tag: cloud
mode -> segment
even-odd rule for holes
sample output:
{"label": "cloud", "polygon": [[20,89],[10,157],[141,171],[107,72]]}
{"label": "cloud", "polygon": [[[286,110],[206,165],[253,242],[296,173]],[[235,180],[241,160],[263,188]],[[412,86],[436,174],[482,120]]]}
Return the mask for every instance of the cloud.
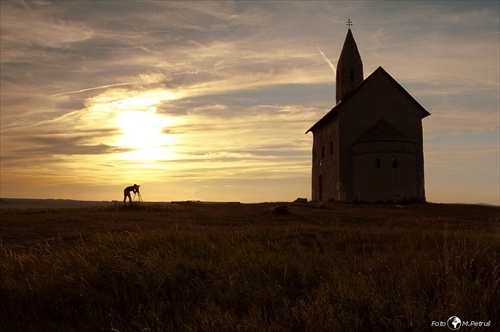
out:
{"label": "cloud", "polygon": [[55,97],[65,95],[78,93],[90,91],[95,90],[106,89],[114,87],[132,85],[137,84],[137,82],[129,82],[127,83],[117,83],[105,85],[95,87],[80,89],[80,90],[61,92],[53,95],[50,97]]}
{"label": "cloud", "polygon": [[2,64],[13,64],[17,63],[32,69],[36,69],[37,65],[49,62],[54,64],[59,61],[64,62],[70,55],[65,51],[71,44],[83,41],[90,38],[94,35],[94,31],[86,25],[81,23],[62,19],[55,19],[54,16],[53,6],[36,6],[28,10],[12,3],[2,2],[1,6],[2,48]]}
{"label": "cloud", "polygon": [[332,70],[332,72],[333,72],[335,76],[336,74],[336,70],[335,66],[326,56],[319,48],[318,46],[317,48],[318,50],[325,61]]}
{"label": "cloud", "polygon": [[487,112],[483,112],[480,117],[474,113],[474,109],[460,110],[440,110],[432,114],[432,121],[424,120],[425,127],[426,132],[430,133],[433,137],[439,137],[439,134],[447,133],[448,135],[462,133],[494,133],[499,131],[498,122],[499,121],[498,114],[493,109],[491,113]]}

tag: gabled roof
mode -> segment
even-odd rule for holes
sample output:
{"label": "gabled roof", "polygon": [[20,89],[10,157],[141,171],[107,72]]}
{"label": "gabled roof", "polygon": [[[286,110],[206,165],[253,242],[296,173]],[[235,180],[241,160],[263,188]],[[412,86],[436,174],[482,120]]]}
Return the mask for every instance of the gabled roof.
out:
{"label": "gabled roof", "polygon": [[322,118],[311,127],[306,133],[307,134],[309,132],[319,128],[335,116],[344,105],[349,102],[349,100],[361,90],[372,80],[376,73],[380,73],[384,75],[408,98],[413,102],[422,113],[422,118],[426,117],[431,114],[423,108],[400,84],[381,67],[379,67],[368,77],[354,90],[348,94],[336,105]]}
{"label": "gabled roof", "polygon": [[387,121],[385,119],[381,119],[371,127],[360,136],[353,144],[353,145],[361,143],[372,142],[387,142],[391,141],[404,142],[409,142],[408,137],[400,131]]}

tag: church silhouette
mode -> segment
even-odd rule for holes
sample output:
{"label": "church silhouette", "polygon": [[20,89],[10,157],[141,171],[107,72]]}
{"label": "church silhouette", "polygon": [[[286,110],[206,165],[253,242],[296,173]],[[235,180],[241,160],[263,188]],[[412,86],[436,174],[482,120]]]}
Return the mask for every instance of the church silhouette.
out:
{"label": "church silhouette", "polygon": [[312,201],[364,202],[392,202],[425,201],[422,119],[430,115],[404,88],[380,66],[369,77],[363,79],[363,63],[350,27],[353,23],[349,20],[347,34],[336,69],[336,105],[307,131],[313,133],[312,164]]}

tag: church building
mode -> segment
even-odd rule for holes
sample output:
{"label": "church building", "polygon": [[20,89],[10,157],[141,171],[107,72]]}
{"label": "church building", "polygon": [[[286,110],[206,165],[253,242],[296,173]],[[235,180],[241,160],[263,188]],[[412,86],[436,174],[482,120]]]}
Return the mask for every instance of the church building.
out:
{"label": "church building", "polygon": [[351,30],[349,21],[347,34],[336,69],[336,105],[307,131],[313,133],[312,164],[312,201],[362,202],[390,202],[425,201],[423,144],[422,119],[430,115],[390,74],[380,67],[365,79],[363,75],[363,63]]}

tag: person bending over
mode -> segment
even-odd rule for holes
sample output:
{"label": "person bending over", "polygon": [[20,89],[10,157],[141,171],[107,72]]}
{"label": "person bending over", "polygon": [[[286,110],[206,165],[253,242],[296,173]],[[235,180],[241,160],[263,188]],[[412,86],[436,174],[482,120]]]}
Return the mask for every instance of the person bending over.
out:
{"label": "person bending over", "polygon": [[133,192],[135,194],[139,192],[139,189],[140,185],[134,184],[133,186],[129,186],[124,189],[124,198],[123,203],[125,204],[126,202],[127,196],[131,205],[132,203],[131,192]]}

